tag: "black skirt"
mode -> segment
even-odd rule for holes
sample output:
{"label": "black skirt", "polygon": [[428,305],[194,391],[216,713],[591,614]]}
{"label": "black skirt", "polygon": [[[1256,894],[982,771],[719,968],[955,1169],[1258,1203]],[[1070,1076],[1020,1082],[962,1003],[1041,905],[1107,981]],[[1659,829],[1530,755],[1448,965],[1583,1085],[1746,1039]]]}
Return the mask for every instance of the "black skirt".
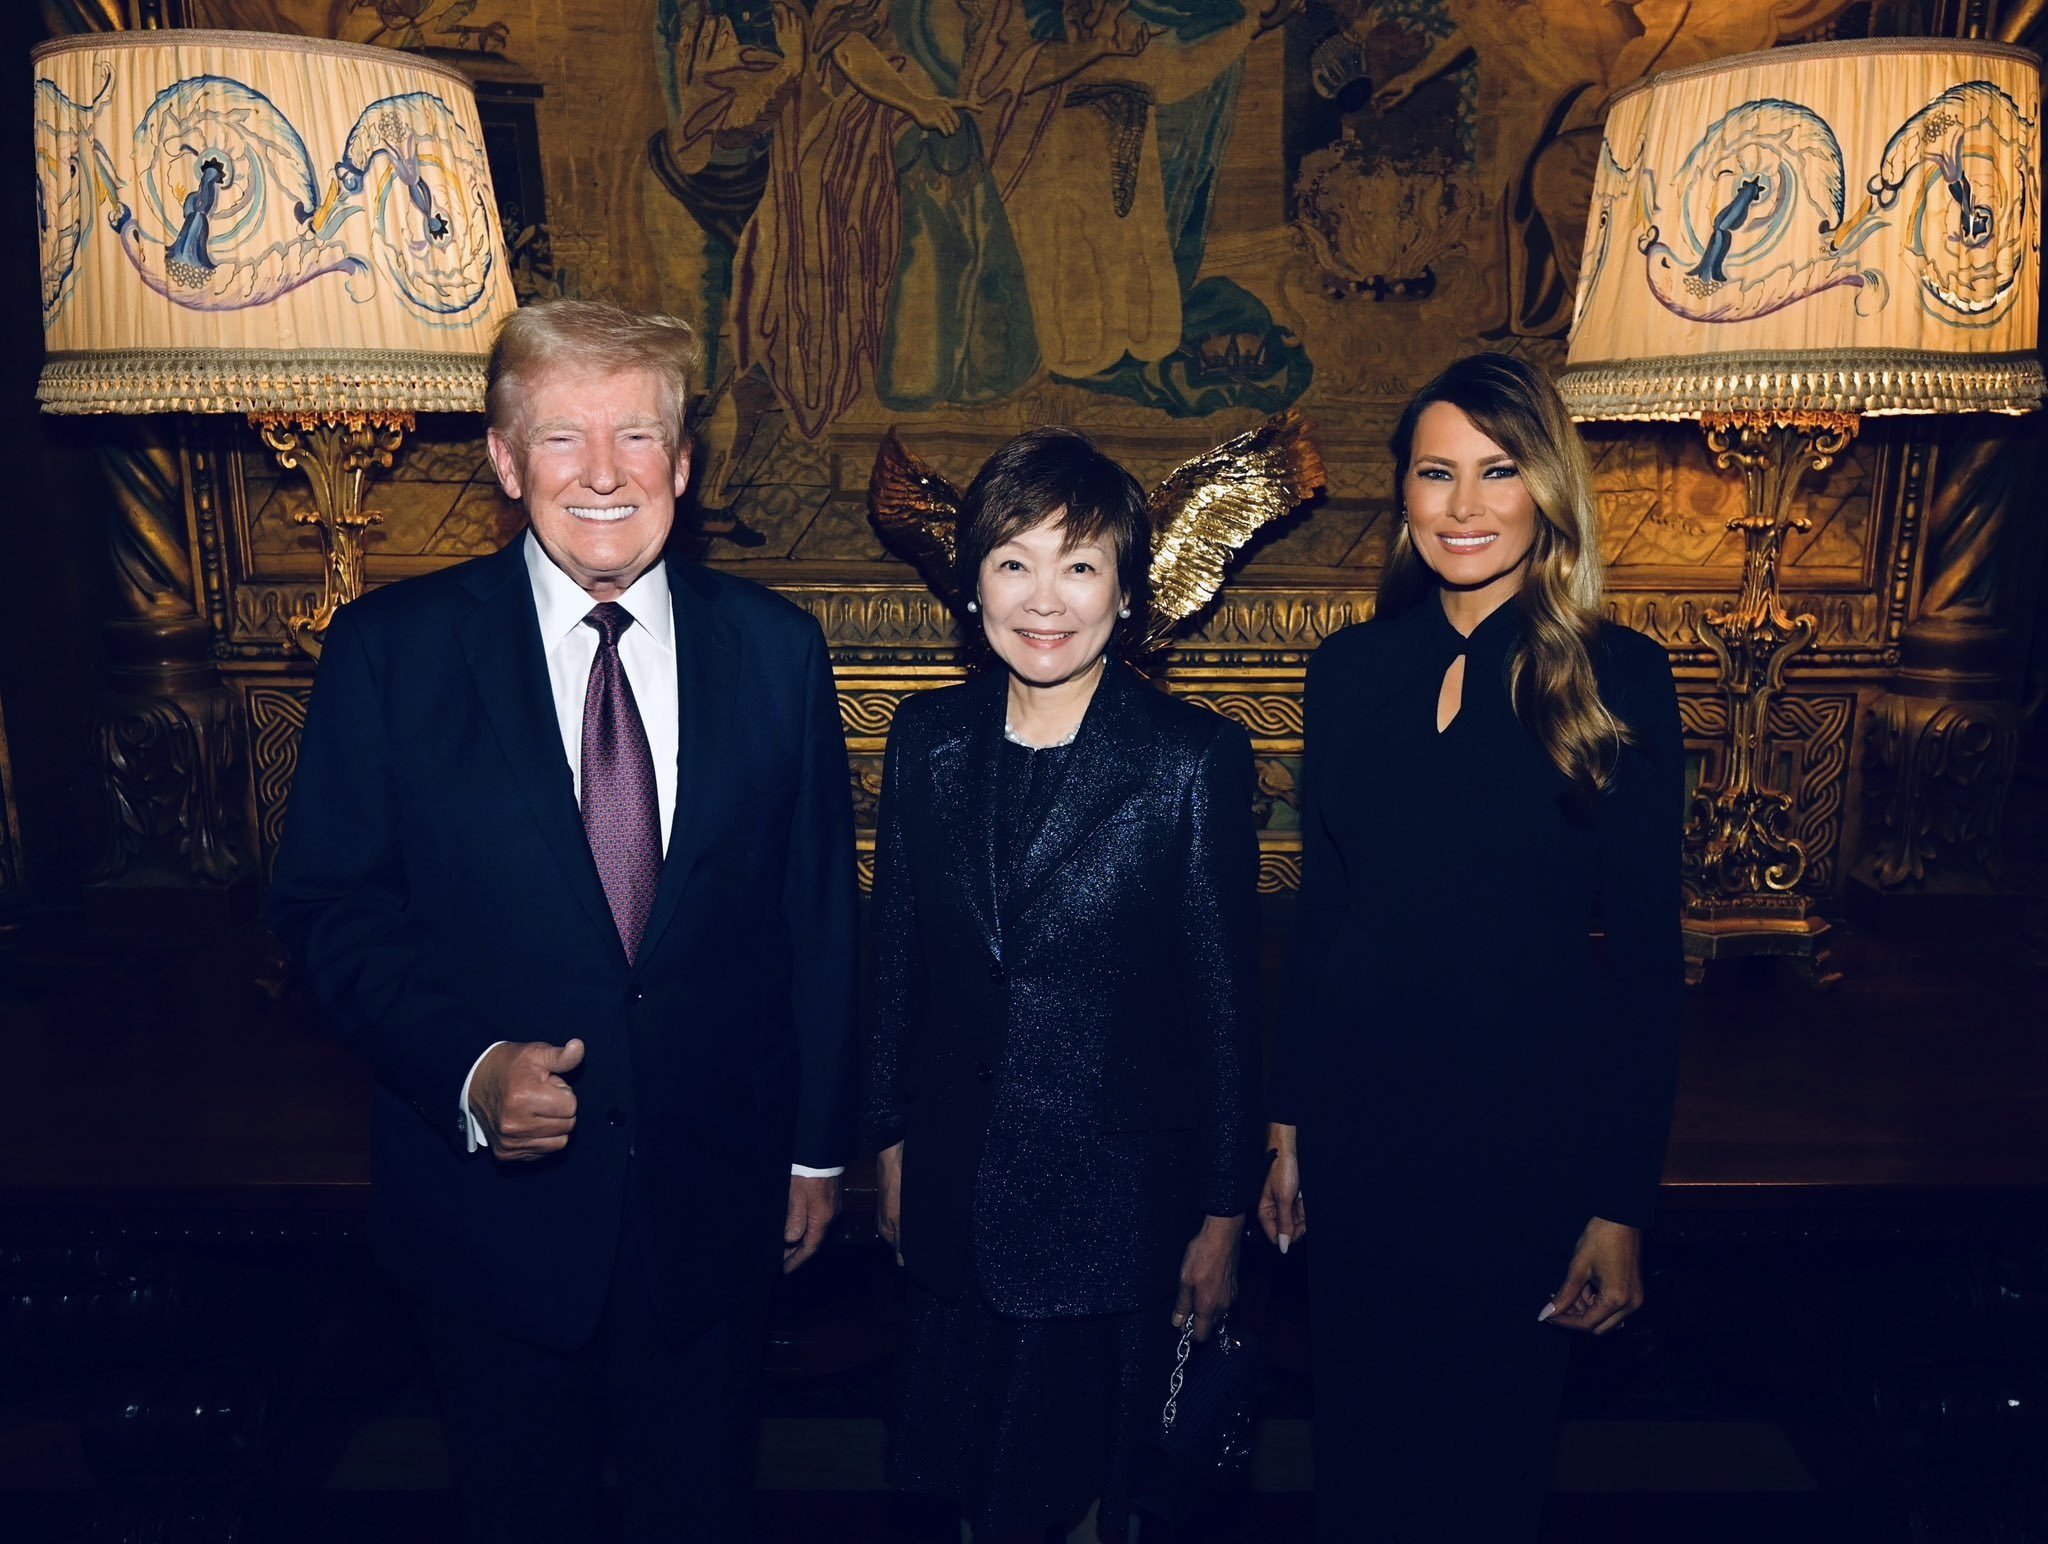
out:
{"label": "black skirt", "polygon": [[900,1490],[949,1498],[981,1538],[1074,1523],[1098,1497],[1097,1535],[1109,1544],[1126,1539],[1131,1451],[1136,1434],[1164,1401],[1170,1315],[1167,1303],[1128,1313],[1069,1318],[1011,1318],[997,1314],[971,1285],[956,1301],[942,1299],[910,1284],[909,1321],[888,1469],[889,1483]]}

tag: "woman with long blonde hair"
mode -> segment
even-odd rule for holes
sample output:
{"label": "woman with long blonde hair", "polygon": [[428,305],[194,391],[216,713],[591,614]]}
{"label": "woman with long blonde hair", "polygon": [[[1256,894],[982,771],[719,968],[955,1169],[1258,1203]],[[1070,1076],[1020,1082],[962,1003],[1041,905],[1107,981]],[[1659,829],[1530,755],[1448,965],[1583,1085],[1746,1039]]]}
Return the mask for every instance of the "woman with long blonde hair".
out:
{"label": "woman with long blonde hair", "polygon": [[1264,1231],[1285,1251],[1306,1238],[1315,1343],[1318,1538],[1511,1542],[1537,1536],[1569,1335],[1614,1331],[1642,1302],[1638,1244],[1661,1174],[1674,1077],[1681,964],[1678,922],[1682,760],[1675,690],[1665,651],[1645,636],[1602,619],[1597,513],[1587,453],[1550,381],[1520,360],[1486,353],[1457,361],[1409,402],[1392,440],[1401,516],[1372,621],[1331,636],[1308,669],[1300,910],[1269,1101],[1274,1158],[1260,1206]]}

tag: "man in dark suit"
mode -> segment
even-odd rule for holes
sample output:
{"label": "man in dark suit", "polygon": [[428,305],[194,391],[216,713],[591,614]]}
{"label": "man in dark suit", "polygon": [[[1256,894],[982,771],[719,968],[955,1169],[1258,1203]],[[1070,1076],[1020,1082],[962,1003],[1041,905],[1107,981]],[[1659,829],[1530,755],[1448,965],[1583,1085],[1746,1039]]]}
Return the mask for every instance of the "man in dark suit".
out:
{"label": "man in dark suit", "polygon": [[743,1538],[751,1488],[750,1402],[768,1285],[812,1254],[838,1206],[838,1176],[849,1142],[855,909],[848,775],[828,656],[816,622],[766,590],[663,556],[690,464],[681,418],[698,352],[683,324],[580,301],[523,309],[507,324],[490,360],[489,453],[504,492],[525,505],[531,530],[499,554],[379,590],[340,611],[327,634],[271,897],[270,916],[332,1026],[375,1067],[373,1244],[420,1306],[473,1538],[580,1538],[591,1533],[607,1426],[630,1539]]}

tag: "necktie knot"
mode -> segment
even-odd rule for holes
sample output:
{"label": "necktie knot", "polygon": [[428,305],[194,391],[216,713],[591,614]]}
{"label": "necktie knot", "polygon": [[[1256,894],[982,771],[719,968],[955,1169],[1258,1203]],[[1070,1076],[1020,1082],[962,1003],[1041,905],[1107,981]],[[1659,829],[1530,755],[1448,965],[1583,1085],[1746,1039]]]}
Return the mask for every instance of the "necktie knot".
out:
{"label": "necktie knot", "polygon": [[599,631],[603,646],[615,647],[623,633],[635,622],[631,612],[618,602],[601,602],[584,617],[584,622]]}

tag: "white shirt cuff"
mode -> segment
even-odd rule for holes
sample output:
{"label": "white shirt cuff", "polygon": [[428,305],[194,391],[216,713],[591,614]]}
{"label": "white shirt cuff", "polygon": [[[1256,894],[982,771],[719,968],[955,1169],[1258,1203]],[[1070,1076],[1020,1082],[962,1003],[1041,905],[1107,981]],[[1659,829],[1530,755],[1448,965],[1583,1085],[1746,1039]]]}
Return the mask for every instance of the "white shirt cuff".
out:
{"label": "white shirt cuff", "polygon": [[507,1042],[496,1042],[477,1058],[464,1080],[460,1094],[459,1107],[466,1126],[467,1152],[473,1153],[488,1145],[488,1139],[470,1106],[469,1098],[470,1088],[475,1072],[485,1056],[499,1045]]}
{"label": "white shirt cuff", "polygon": [[791,1172],[793,1177],[831,1178],[840,1176],[844,1173],[843,1166],[824,1168],[816,1168],[792,1163]]}

